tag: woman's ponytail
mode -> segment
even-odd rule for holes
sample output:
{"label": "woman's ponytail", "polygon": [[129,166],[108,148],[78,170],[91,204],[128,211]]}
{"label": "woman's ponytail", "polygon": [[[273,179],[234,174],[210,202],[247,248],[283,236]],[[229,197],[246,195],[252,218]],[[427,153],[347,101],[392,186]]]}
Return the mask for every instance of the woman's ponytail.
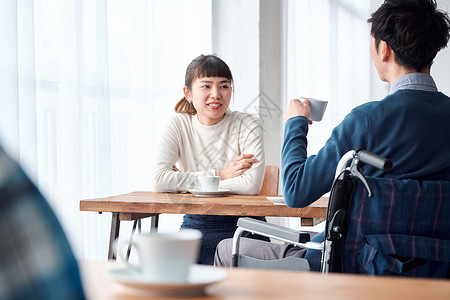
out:
{"label": "woman's ponytail", "polygon": [[193,105],[191,101],[190,103],[186,98],[187,97],[183,97],[182,99],[177,102],[174,109],[176,113],[186,113],[191,115],[195,115],[197,113],[196,110]]}

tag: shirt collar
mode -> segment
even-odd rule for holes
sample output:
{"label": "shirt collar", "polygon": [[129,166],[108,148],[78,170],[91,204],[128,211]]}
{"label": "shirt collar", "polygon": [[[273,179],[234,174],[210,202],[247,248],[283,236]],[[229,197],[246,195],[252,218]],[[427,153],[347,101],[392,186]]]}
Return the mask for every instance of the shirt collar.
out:
{"label": "shirt collar", "polygon": [[438,91],[435,83],[433,79],[430,75],[422,73],[411,73],[403,76],[397,79],[393,84],[390,89],[390,94],[391,94],[399,90],[418,90],[436,92]]}

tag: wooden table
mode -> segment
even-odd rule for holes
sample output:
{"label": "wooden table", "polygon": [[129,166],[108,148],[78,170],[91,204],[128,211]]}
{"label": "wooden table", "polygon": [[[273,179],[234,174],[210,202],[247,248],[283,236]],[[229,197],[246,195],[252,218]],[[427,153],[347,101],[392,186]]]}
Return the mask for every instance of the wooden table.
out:
{"label": "wooden table", "polygon": [[[241,269],[226,269],[227,277],[222,281],[211,285],[206,288],[206,295],[199,297],[190,297],[185,299],[196,300],[238,300],[242,299],[249,300],[256,299],[260,300],[309,299],[324,299],[328,300],[341,299],[349,300],[354,299],[378,300],[401,299],[448,299],[450,294],[450,282],[443,280],[415,279],[386,277],[371,277],[360,275],[334,274],[324,275],[313,272],[296,272]],[[125,287],[109,278],[106,273],[107,268],[117,267],[114,262],[81,262],[80,266],[87,299],[95,300],[106,299],[125,300],[146,299],[134,295]],[[164,298],[152,297],[151,299],[177,299],[175,298]]]}
{"label": "wooden table", "polygon": [[[285,205],[275,205],[263,195],[226,195],[223,197],[197,197],[191,194],[183,193],[160,193],[144,191],[103,198],[80,200],[80,211],[112,212],[110,243],[108,258],[113,260],[115,256],[112,245],[114,240],[118,237],[121,220],[135,220],[145,217],[156,216],[160,214],[185,214],[218,215],[259,216],[293,217],[312,218],[325,218],[328,204],[328,197],[321,198],[309,206],[304,208],[291,208]],[[157,228],[157,218],[152,218],[152,226]]]}

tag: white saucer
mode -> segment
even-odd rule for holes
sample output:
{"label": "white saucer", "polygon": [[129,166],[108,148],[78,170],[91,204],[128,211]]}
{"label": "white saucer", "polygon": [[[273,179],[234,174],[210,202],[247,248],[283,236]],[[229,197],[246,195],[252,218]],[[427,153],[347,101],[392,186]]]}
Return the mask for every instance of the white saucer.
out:
{"label": "white saucer", "polygon": [[198,197],[220,197],[225,196],[223,195],[231,190],[229,189],[220,189],[216,191],[203,191],[199,189],[189,189],[189,192]]}
{"label": "white saucer", "polygon": [[203,295],[205,287],[222,280],[227,276],[225,270],[210,266],[198,265],[192,265],[187,282],[161,283],[151,282],[140,277],[140,274],[134,269],[127,267],[112,269],[108,270],[108,273],[111,278],[125,286],[134,294],[138,294],[144,296],[196,296]]}
{"label": "white saucer", "polygon": [[265,197],[276,205],[286,205],[285,200],[283,196],[279,197]]}

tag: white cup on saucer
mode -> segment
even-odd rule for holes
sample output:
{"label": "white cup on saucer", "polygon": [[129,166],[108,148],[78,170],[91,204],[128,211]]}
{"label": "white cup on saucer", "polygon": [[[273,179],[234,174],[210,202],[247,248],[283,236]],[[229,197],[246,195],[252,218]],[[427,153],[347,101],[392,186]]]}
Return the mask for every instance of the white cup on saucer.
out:
{"label": "white cup on saucer", "polygon": [[200,231],[193,229],[180,229],[180,231],[172,233],[154,233],[140,234],[136,235],[132,243],[138,254],[138,265],[129,264],[131,269],[134,269],[143,280],[154,283],[174,283],[187,282],[191,266],[195,263],[198,257],[199,247],[202,234]]}
{"label": "white cup on saucer", "polygon": [[214,192],[218,191],[220,180],[220,176],[203,176],[195,178],[195,182],[198,187],[198,189],[204,192]]}
{"label": "white cup on saucer", "polygon": [[329,102],[324,100],[313,98],[301,97],[301,99],[306,99],[310,101],[311,114],[309,119],[312,121],[321,121],[325,112],[328,103]]}

